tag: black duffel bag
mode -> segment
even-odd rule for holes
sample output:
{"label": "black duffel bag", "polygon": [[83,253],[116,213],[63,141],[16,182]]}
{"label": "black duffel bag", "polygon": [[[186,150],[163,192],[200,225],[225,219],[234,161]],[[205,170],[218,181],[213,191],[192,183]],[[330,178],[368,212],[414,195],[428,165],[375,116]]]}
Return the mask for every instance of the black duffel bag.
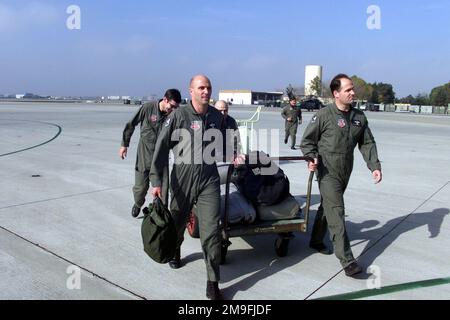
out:
{"label": "black duffel bag", "polygon": [[287,197],[290,193],[289,181],[283,170],[276,165],[273,161],[271,161],[269,156],[263,152],[260,151],[250,152],[246,159],[246,163],[237,167],[236,170],[237,176],[234,181],[239,190],[247,199],[251,201],[254,206],[269,206],[279,203]]}
{"label": "black duffel bag", "polygon": [[177,240],[177,236],[174,222],[170,212],[160,199],[156,198],[153,203],[143,210],[144,216],[141,227],[141,233],[143,242],[144,250],[148,256],[158,263],[167,263],[175,256]]}

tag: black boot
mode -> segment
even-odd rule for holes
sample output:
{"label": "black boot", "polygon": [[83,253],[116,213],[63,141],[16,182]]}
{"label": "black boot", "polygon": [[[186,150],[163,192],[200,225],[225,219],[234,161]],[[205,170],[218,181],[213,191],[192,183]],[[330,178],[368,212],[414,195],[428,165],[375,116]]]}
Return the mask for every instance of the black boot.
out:
{"label": "black boot", "polygon": [[344,268],[345,274],[350,277],[354,277],[353,276],[362,272],[362,268],[355,262],[352,262],[351,264]]}
{"label": "black boot", "polygon": [[176,251],[176,253],[173,259],[169,261],[169,266],[173,269],[177,269],[181,267],[181,251],[179,247]]}
{"label": "black boot", "polygon": [[223,300],[223,297],[220,290],[218,286],[218,282],[214,281],[209,281],[208,279],[207,283],[206,292],[206,297],[211,300]]}
{"label": "black boot", "polygon": [[132,217],[136,218],[137,216],[138,218],[141,208],[135,205],[133,205],[131,212]]}

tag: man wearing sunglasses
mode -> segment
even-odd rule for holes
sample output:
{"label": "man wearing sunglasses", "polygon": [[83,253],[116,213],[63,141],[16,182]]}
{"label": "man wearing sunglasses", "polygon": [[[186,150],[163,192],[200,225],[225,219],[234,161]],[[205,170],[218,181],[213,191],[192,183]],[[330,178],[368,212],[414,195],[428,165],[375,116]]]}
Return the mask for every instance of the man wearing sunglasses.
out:
{"label": "man wearing sunglasses", "polygon": [[[168,115],[179,106],[181,99],[181,95],[178,89],[168,89],[161,100],[146,103],[139,109],[131,120],[127,123],[123,132],[122,144],[119,151],[119,155],[123,160],[126,156],[132,135],[136,126],[140,123],[140,139],[138,145],[135,169],[135,184],[133,188],[134,200],[134,204],[131,211],[132,217],[137,217],[141,209],[145,202],[145,197],[149,188],[149,176],[156,142],[161,129],[165,122]],[[167,166],[163,179],[162,195],[161,199],[167,205],[168,191],[168,183],[169,171]]]}

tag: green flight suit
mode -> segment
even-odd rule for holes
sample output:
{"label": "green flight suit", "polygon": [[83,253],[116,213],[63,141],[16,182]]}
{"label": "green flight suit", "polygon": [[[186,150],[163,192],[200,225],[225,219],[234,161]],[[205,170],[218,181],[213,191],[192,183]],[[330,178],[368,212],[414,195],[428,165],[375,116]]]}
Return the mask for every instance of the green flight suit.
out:
{"label": "green flight suit", "polygon": [[[167,156],[171,148],[174,154],[174,163],[170,179],[171,197],[170,209],[174,219],[178,235],[178,248],[183,243],[187,219],[195,203],[199,225],[199,231],[202,248],[207,271],[208,281],[220,281],[221,243],[222,239],[220,227],[220,180],[215,160],[219,159],[204,158],[213,142],[217,146],[216,150],[219,156],[223,150],[222,114],[213,107],[209,106],[206,114],[202,115],[197,113],[190,102],[187,106],[177,109],[168,118],[157,141],[150,177],[153,188],[161,185],[161,177],[167,162]],[[210,133],[215,133],[219,140],[207,138]]]}
{"label": "green flight suit", "polygon": [[328,228],[333,245],[335,254],[344,268],[355,261],[351,249],[345,226],[345,209],[343,196],[349,181],[353,166],[353,160],[354,150],[357,144],[370,171],[381,170],[375,141],[368,124],[367,118],[362,111],[352,108],[347,112],[340,111],[334,103],[322,109],[315,114],[304,133],[301,148],[303,155],[318,158],[318,167],[317,174],[321,196],[321,203],[316,215],[311,236],[311,244],[318,244],[322,242]]}
{"label": "green flight suit", "polygon": [[[144,205],[146,196],[149,188],[149,178],[155,146],[157,138],[166,119],[167,115],[161,112],[159,108],[160,100],[146,103],[142,105],[130,121],[127,123],[123,132],[122,147],[129,147],[130,141],[136,126],[140,124],[140,137],[138,145],[135,169],[135,183],[133,187],[134,198],[136,206],[141,207]],[[169,174],[167,165],[164,172],[162,194],[163,202],[167,205],[168,191],[168,184]]]}
{"label": "green flight suit", "polygon": [[[285,107],[284,107],[281,113],[282,117],[286,120],[285,123],[285,140],[284,138],[285,143],[287,143],[289,136],[291,139],[291,148],[295,148],[297,129],[298,129],[299,121],[301,122],[302,120],[302,113],[300,108],[298,107],[293,107],[289,105]],[[287,121],[288,117],[292,119],[292,121]]]}

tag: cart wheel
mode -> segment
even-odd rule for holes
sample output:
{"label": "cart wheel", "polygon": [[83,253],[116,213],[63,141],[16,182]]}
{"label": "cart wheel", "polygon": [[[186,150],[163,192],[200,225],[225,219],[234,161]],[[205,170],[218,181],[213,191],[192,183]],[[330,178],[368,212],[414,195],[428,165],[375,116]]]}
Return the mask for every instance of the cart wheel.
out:
{"label": "cart wheel", "polygon": [[199,224],[197,216],[195,214],[194,210],[192,210],[189,216],[189,218],[187,224],[187,228],[189,235],[193,238],[199,238]]}
{"label": "cart wheel", "polygon": [[290,239],[288,238],[283,237],[279,236],[275,241],[275,248],[276,254],[280,257],[284,257],[286,256],[288,252],[288,248]]}

